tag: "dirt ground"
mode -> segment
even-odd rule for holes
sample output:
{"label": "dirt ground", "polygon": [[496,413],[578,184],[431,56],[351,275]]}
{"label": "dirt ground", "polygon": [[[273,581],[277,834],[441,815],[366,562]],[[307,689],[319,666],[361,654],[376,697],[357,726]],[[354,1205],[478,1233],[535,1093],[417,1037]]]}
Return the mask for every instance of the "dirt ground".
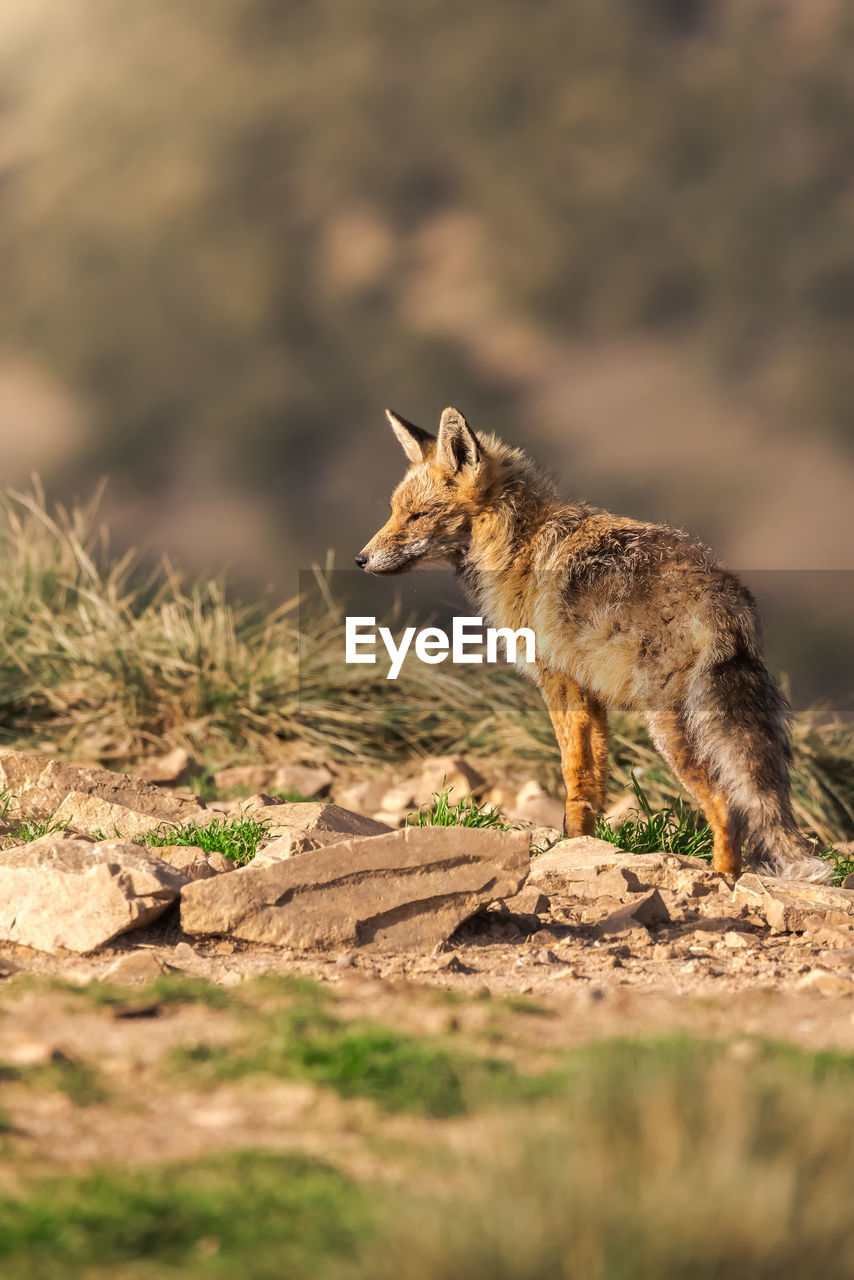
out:
{"label": "dirt ground", "polygon": [[[364,1176],[405,1177],[406,1137],[453,1141],[484,1120],[475,1116],[440,1121],[378,1114],[369,1100],[344,1098],[311,1083],[258,1076],[206,1085],[176,1076],[164,1067],[177,1046],[238,1044],[246,1031],[240,1006],[163,1002],[149,995],[151,979],[169,971],[207,980],[236,997],[262,975],[297,975],[316,980],[334,1002],[337,1017],[370,1021],[416,1036],[440,1037],[509,1057],[522,1071],[541,1071],[563,1050],[590,1040],[627,1036],[651,1037],[675,1031],[728,1040],[732,1054],[749,1059],[759,1038],[786,1041],[805,1048],[854,1051],[854,948],[824,948],[797,934],[773,934],[740,919],[721,895],[721,905],[705,903],[702,915],[686,901],[670,923],[601,938],[588,906],[552,895],[548,910],[535,917],[492,908],[467,923],[433,956],[385,955],[364,952],[297,954],[224,940],[194,941],[182,935],[175,912],[93,957],[51,956],[5,945],[0,956],[0,1060],[25,1071],[3,1084],[2,1106],[16,1159],[4,1163],[4,1183],[46,1168],[80,1169],[102,1162],[144,1163],[190,1157],[233,1147],[294,1147],[330,1158],[340,1167]],[[110,1098],[81,1105],[73,1090],[32,1087],[40,1068],[96,1067]],[[94,982],[118,984],[122,994],[107,1003],[75,996],[72,989]]]}

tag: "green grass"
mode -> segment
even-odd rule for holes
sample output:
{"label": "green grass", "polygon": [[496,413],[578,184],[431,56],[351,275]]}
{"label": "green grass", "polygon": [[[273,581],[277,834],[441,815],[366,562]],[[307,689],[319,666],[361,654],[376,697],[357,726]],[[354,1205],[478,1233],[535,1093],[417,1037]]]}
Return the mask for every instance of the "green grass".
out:
{"label": "green grass", "polygon": [[202,1043],[174,1050],[173,1065],[180,1075],[188,1070],[200,1073],[201,1079],[234,1080],[259,1073],[306,1081],[331,1088],[343,1098],[360,1097],[371,1099],[381,1110],[436,1117],[463,1115],[478,1106],[532,1100],[560,1087],[559,1077],[520,1075],[509,1063],[468,1053],[433,1039],[414,1037],[364,1020],[344,1021],[313,999],[269,1012],[253,1023],[251,1051]]}
{"label": "green grass", "polygon": [[368,1191],[320,1162],[298,1155],[247,1151],[148,1170],[106,1169],[79,1177],[55,1177],[28,1183],[25,1195],[0,1196],[0,1272],[6,1280],[62,1280],[106,1275],[151,1280],[241,1276],[241,1280],[308,1280],[332,1259],[350,1256],[371,1232],[376,1213]]}
{"label": "green grass", "polygon": [[267,834],[270,824],[262,818],[242,814],[237,816],[212,819],[209,823],[200,825],[194,821],[185,824],[162,826],[142,836],[143,843],[153,848],[183,845],[198,846],[206,852],[218,852],[239,866],[247,865],[255,856],[259,843]]}
{"label": "green grass", "polygon": [[[76,1176],[20,1177],[0,1197],[0,1272],[6,1280],[158,1280],[240,1276],[250,1280],[458,1280],[485,1275],[496,1280],[685,1280],[716,1280],[735,1273],[756,1280],[850,1279],[854,1257],[854,1158],[849,1137],[854,1057],[838,1052],[812,1052],[760,1040],[706,1041],[682,1035],[650,1040],[619,1039],[588,1043],[566,1053],[559,1083],[522,1108],[506,1104],[446,1146],[436,1128],[397,1130],[391,1151],[409,1171],[406,1184],[359,1183],[303,1155],[241,1151],[143,1170],[103,1168]],[[394,1097],[395,1080],[380,1083]]]}
{"label": "green grass", "polygon": [[69,820],[63,821],[56,821],[51,817],[41,820],[25,819],[10,823],[11,832],[23,843],[31,842],[43,837],[56,834],[64,833],[70,824]]}
{"label": "green grass", "polygon": [[[601,818],[597,821],[595,835],[628,852],[639,853],[662,851],[689,856],[697,856],[711,864],[713,849],[713,833],[701,815],[678,798],[674,804],[655,811],[636,777],[632,776],[632,788],[639,803],[639,818],[622,820],[615,828],[607,819]],[[817,855],[834,866],[832,884],[839,887],[847,875],[854,873],[854,856],[839,853],[830,845],[817,851]]]}
{"label": "green grass", "polygon": [[711,830],[699,814],[680,800],[657,811],[653,809],[637,779],[632,775],[632,787],[639,806],[639,818],[622,820],[615,828],[607,819],[598,819],[595,835],[623,850],[635,853],[663,851],[702,858],[710,862],[712,857],[713,837]]}
{"label": "green grass", "polygon": [[107,1094],[97,1070],[90,1065],[57,1053],[48,1063],[29,1066],[18,1066],[4,1063],[0,1057],[0,1082],[14,1082],[40,1089],[62,1092],[77,1106],[86,1106],[106,1100]]}
{"label": "green grass", "polygon": [[[228,990],[204,979],[186,976],[182,974],[165,974],[144,987],[127,988],[109,983],[94,981],[82,985],[55,980],[55,987],[69,994],[75,1005],[85,1001],[100,1007],[118,1007],[127,1003],[156,1002],[164,1006],[201,1005],[216,1009],[226,1008],[232,1002]],[[19,977],[15,985],[25,985]]]}
{"label": "green grass", "polygon": [[473,796],[465,797],[458,802],[451,803],[450,797],[453,787],[443,787],[441,791],[433,793],[432,802],[429,806],[422,806],[416,813],[410,814],[406,821],[407,826],[425,827],[430,826],[459,826],[505,830],[513,829],[512,825],[504,821],[499,811],[490,805],[479,805]]}

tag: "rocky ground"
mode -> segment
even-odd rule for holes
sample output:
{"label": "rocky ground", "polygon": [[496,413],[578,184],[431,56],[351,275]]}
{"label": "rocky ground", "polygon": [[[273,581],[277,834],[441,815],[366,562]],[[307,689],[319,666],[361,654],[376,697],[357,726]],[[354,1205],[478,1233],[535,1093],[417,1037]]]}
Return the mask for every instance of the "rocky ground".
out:
{"label": "rocky ground", "polygon": [[[203,1045],[237,1049],[245,1035],[245,1009],[263,1006],[265,985],[310,978],[321,985],[343,1023],[362,1019],[415,1036],[448,1036],[471,1046],[501,1043],[503,1055],[525,1071],[574,1045],[603,1037],[681,1032],[725,1039],[747,1056],[756,1037],[791,1042],[807,1049],[854,1050],[854,890],[768,879],[749,873],[736,882],[715,875],[702,860],[664,853],[630,854],[596,839],[563,840],[531,823],[511,832],[450,827],[400,828],[392,808],[350,808],[321,800],[287,801],[262,793],[250,800],[202,803],[179,785],[65,764],[34,753],[1,751],[0,790],[7,796],[0,860],[0,1059],[13,1083],[3,1104],[21,1161],[36,1168],[117,1158],[160,1159],[241,1144],[339,1145],[346,1158],[371,1161],[367,1145],[352,1139],[353,1113],[303,1080],[227,1083],[192,1077],[182,1083],[178,1104],[161,1067],[177,1049]],[[225,821],[235,812],[261,814],[265,831],[257,855],[243,867],[191,843],[160,847],[144,843],[149,832]],[[108,1079],[112,1105],[79,1099],[94,1068]]]}

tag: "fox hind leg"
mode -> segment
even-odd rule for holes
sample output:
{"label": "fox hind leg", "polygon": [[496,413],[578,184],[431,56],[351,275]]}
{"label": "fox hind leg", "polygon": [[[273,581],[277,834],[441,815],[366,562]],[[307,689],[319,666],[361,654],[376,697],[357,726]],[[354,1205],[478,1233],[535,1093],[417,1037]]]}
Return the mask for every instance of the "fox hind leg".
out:
{"label": "fox hind leg", "polygon": [[565,832],[569,837],[594,834],[596,817],[604,806],[607,783],[607,753],[608,731],[606,713],[599,703],[583,691],[568,677],[556,673],[540,672],[540,683],[561,753],[562,773],[566,789]]}
{"label": "fox hind leg", "polygon": [[685,788],[700,804],[713,835],[713,869],[721,873],[738,876],[741,871],[741,843],[737,833],[737,824],[723,793],[712,781],[707,768],[697,756],[677,714],[657,715],[648,725],[650,735],[657,749]]}

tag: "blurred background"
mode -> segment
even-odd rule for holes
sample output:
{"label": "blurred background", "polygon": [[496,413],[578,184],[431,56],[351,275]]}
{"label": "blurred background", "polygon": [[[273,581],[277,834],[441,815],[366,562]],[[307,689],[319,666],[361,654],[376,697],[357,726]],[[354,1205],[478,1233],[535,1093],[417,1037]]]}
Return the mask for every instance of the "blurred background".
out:
{"label": "blurred background", "polygon": [[102,510],[118,546],[136,544],[194,570],[226,567],[238,591],[291,594],[298,570],[334,551],[344,566],[379,525],[404,461],[381,415],[386,404],[431,428],[446,403],[537,455],[567,492],[631,514],[685,525],[712,544],[731,566],[761,576],[783,663],[811,673],[808,694],[842,701],[850,689],[854,512],[854,0],[468,0],[351,0],[145,0],[6,0],[0,11],[0,483],[22,487],[37,470],[51,499],[87,498],[102,474],[111,478]]}

